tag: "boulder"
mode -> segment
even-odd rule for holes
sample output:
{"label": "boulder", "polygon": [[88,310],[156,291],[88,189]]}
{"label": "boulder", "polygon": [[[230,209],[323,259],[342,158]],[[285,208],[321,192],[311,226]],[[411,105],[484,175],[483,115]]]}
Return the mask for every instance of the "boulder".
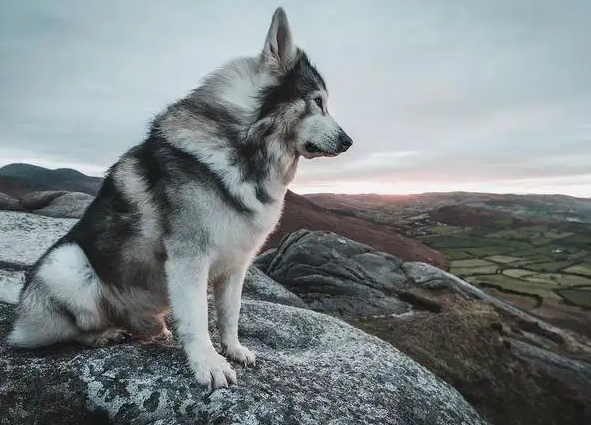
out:
{"label": "boulder", "polygon": [[0,210],[15,211],[22,211],[23,209],[20,205],[18,199],[12,197],[8,195],[1,192],[0,193]]}
{"label": "boulder", "polygon": [[93,200],[95,196],[80,192],[54,191],[35,191],[27,194],[22,197],[20,201],[20,205],[27,210],[41,215],[60,218],[80,218]]}
{"label": "boulder", "polygon": [[[194,383],[178,342],[168,346],[127,342],[98,351],[70,345],[29,352],[8,350],[2,344],[14,307],[0,303],[0,375],[10,378],[0,382],[0,412],[10,412],[6,423],[27,423],[40,416],[39,423],[250,423],[413,424],[434,423],[512,423],[521,425],[562,423],[579,425],[591,412],[587,389],[591,388],[590,343],[552,326],[434,266],[420,262],[407,262],[331,232],[300,231],[288,235],[277,248],[263,253],[251,267],[245,280],[240,332],[243,342],[258,353],[258,364],[253,370],[237,366],[239,387],[207,394]],[[0,283],[0,299],[13,299],[25,269],[77,220],[52,218],[22,213],[0,212]],[[215,315],[211,314],[210,324],[216,344]],[[453,386],[471,402],[466,403]]]}
{"label": "boulder", "polygon": [[84,212],[94,199],[92,195],[80,192],[68,192],[55,198],[46,206],[34,211],[35,213],[51,217],[70,218],[81,218]]}
{"label": "boulder", "polygon": [[296,295],[288,290],[283,286],[267,276],[254,266],[251,266],[246,274],[243,289],[243,297],[246,298],[272,302],[285,305],[302,308],[307,308],[305,302]]}
{"label": "boulder", "polygon": [[50,190],[44,191],[33,191],[25,194],[20,197],[20,202],[23,207],[28,210],[35,210],[43,208],[47,206],[55,199],[67,193],[66,191]]}
{"label": "boulder", "polygon": [[284,239],[276,250],[265,253],[262,261],[256,262],[266,274],[300,297],[311,309],[346,318],[350,318],[408,313],[414,308],[408,301],[408,290],[414,285],[406,276],[402,260],[389,254],[377,251],[367,245],[356,242],[329,231],[311,231],[303,229],[292,233]]}
{"label": "boulder", "polygon": [[62,236],[75,224],[77,220],[64,218],[52,218],[44,217],[29,213],[5,211],[0,213],[0,260],[9,263],[16,265],[32,265],[43,253],[49,247]]}

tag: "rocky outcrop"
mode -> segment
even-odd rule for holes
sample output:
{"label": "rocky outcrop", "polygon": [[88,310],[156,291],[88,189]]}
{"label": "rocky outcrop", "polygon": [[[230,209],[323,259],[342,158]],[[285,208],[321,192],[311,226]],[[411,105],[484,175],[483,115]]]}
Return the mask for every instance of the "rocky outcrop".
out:
{"label": "rocky outcrop", "polygon": [[[485,424],[459,394],[425,369],[384,342],[328,316],[268,302],[244,301],[240,330],[244,343],[258,353],[257,365],[250,369],[238,366],[239,384],[237,388],[208,393],[195,385],[179,344],[166,346],[125,343],[103,349],[85,349],[73,347],[18,353],[0,345],[0,374],[9,378],[0,383],[0,409],[3,413],[0,423],[137,423],[214,424],[254,423],[274,425],[286,423],[309,424],[329,423],[342,424],[390,424],[413,425]],[[0,332],[4,337],[9,323],[10,307],[0,305]]]}
{"label": "rocky outcrop", "polygon": [[357,243],[331,232],[313,232],[306,230],[300,230],[290,234],[273,253],[271,258],[264,256],[258,264],[267,275],[276,280],[304,300],[311,309],[348,318],[389,314],[401,314],[410,311],[412,306],[400,299],[400,294],[409,288],[410,284],[404,273],[401,260],[391,255],[377,251],[366,245]]}
{"label": "rocky outcrop", "polygon": [[68,192],[52,200],[47,206],[33,211],[37,214],[53,217],[68,218],[80,218],[86,209],[94,199],[94,197],[85,193],[77,192]]}
{"label": "rocky outcrop", "polygon": [[0,210],[15,211],[22,211],[23,209],[19,203],[18,199],[12,197],[8,195],[1,192],[0,193]]}
{"label": "rocky outcrop", "polygon": [[91,195],[80,192],[48,191],[42,191],[38,192],[31,192],[21,198],[20,203],[23,208],[34,213],[46,216],[64,218],[80,218],[86,209],[95,198]]}
{"label": "rocky outcrop", "polygon": [[57,198],[69,192],[65,191],[59,191],[49,190],[45,191],[32,191],[20,197],[20,202],[21,206],[27,210],[31,211],[47,207],[53,201]]}
{"label": "rocky outcrop", "polygon": [[437,311],[439,307],[436,301],[427,298],[417,293],[416,289],[441,289],[455,287],[450,276],[439,269],[428,264],[419,262],[404,262],[397,257],[376,250],[369,246],[349,239],[331,232],[311,231],[304,229],[292,233],[284,239],[277,249],[267,251],[256,260],[255,264],[268,275],[299,296],[312,309],[348,319],[365,317],[389,315],[399,315],[415,311],[430,310]]}

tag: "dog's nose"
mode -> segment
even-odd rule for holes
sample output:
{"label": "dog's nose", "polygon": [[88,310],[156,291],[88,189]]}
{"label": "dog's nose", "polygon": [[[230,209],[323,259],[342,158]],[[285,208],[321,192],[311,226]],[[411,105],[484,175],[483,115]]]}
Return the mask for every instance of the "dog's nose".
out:
{"label": "dog's nose", "polygon": [[339,143],[341,152],[345,152],[347,150],[352,146],[353,142],[353,141],[350,136],[343,131],[341,131],[339,135]]}

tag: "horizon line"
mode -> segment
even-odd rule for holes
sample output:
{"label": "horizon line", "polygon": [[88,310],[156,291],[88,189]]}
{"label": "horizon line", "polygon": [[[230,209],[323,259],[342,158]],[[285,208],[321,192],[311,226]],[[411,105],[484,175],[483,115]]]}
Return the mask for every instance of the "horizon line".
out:
{"label": "horizon line", "polygon": [[[429,184],[420,184],[427,187],[423,190],[377,191],[369,189],[366,191],[343,191],[338,189],[339,184],[327,185],[318,188],[318,190],[313,190],[314,182],[310,186],[303,184],[297,184],[287,189],[299,195],[321,195],[326,194],[344,196],[356,196],[360,195],[369,196],[417,196],[419,195],[461,193],[472,194],[488,194],[522,196],[565,196],[577,199],[587,200],[591,200],[591,188],[588,193],[579,195],[556,191],[543,191],[519,190],[497,189],[491,188],[487,190],[480,189],[468,190],[460,188],[453,189],[454,184],[448,184],[453,187],[446,190],[428,189]],[[0,169],[10,165],[30,165],[53,171],[61,169],[70,169],[76,171],[89,177],[104,178],[108,168],[89,166],[86,164],[62,163],[32,159],[26,159],[8,162],[4,161],[0,161]],[[60,165],[54,168],[52,168],[47,164]],[[329,186],[333,186],[334,190],[327,190]],[[94,172],[89,172],[90,169],[98,170]],[[99,168],[104,170],[98,173]],[[479,184],[487,184],[483,182]]]}

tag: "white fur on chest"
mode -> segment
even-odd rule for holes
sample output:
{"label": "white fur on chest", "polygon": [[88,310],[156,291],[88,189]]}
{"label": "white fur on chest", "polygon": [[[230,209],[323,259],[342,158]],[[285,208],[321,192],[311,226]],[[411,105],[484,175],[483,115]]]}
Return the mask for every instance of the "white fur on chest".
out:
{"label": "white fur on chest", "polygon": [[262,208],[256,215],[252,216],[232,214],[222,214],[208,226],[211,233],[213,262],[211,271],[213,275],[225,274],[250,263],[259,250],[264,244],[268,236],[276,227],[281,215],[283,205],[282,201]]}

